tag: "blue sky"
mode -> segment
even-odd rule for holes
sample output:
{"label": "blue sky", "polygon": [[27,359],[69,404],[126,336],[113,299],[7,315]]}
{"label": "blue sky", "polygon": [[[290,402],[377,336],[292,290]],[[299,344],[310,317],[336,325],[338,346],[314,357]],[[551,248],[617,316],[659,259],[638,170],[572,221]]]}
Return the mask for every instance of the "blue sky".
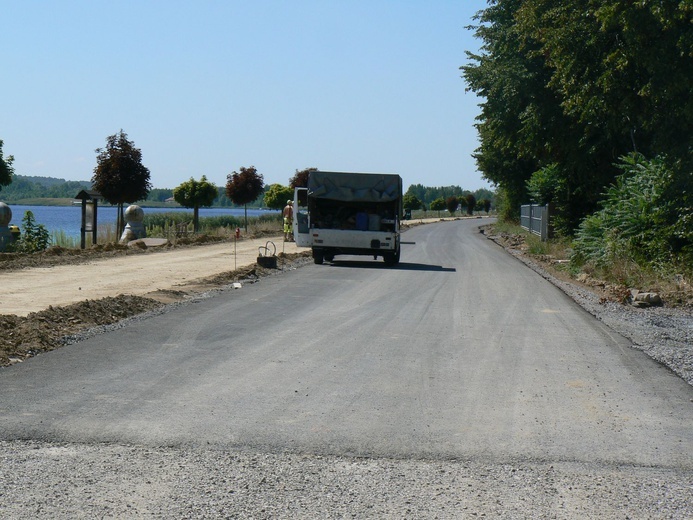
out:
{"label": "blue sky", "polygon": [[0,132],[5,155],[14,155],[16,174],[90,180],[96,161],[95,149],[104,146],[106,137],[123,129],[142,151],[154,188],[173,188],[191,177],[198,179],[203,175],[221,187],[229,173],[254,164],[266,182],[286,184],[298,168],[315,167],[325,170],[400,173],[406,187],[417,182],[428,186],[457,185],[472,190],[491,186],[479,174],[471,154],[478,145],[474,121],[480,99],[467,92],[458,67],[466,62],[465,50],[478,50],[478,42],[466,28],[474,13],[486,6],[485,0],[363,0],[145,1],[65,1],[0,0],[3,21],[0,36],[3,75]]}

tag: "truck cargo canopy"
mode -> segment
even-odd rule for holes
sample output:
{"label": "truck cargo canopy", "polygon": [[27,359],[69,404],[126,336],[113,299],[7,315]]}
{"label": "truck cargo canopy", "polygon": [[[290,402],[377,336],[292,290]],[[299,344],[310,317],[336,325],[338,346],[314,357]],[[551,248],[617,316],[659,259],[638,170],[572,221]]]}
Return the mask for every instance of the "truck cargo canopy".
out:
{"label": "truck cargo canopy", "polygon": [[308,184],[308,196],[311,197],[349,202],[353,201],[362,202],[390,202],[398,199],[401,195],[401,176],[394,174],[382,174],[360,173],[311,171]]}

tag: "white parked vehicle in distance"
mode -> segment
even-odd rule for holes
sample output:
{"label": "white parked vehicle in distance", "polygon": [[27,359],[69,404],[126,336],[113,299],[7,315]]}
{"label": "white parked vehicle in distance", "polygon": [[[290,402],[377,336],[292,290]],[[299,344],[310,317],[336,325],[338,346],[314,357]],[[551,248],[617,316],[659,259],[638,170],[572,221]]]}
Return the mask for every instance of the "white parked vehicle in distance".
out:
{"label": "white parked vehicle in distance", "polygon": [[383,258],[387,265],[396,265],[400,260],[400,220],[402,213],[402,181],[400,175],[392,174],[310,171],[307,188],[295,188],[293,231],[297,246],[311,247],[315,264],[322,264],[324,260],[331,262],[336,255],[365,255]]}

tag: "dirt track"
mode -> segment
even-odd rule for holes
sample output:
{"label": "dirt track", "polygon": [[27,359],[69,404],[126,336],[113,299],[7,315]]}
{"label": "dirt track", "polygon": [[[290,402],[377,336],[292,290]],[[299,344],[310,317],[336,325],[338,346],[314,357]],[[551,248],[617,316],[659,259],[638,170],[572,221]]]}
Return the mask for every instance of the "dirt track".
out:
{"label": "dirt track", "polygon": [[264,237],[257,239],[238,240],[234,254],[234,243],[230,242],[140,254],[125,255],[114,258],[98,259],[77,265],[61,265],[50,267],[36,267],[15,271],[0,272],[0,315],[26,316],[30,313],[46,309],[50,306],[63,306],[86,300],[93,300],[121,294],[153,297],[163,302],[172,291],[194,291],[195,281],[256,263],[260,247],[265,246],[269,239],[275,244],[278,253],[295,253],[301,251],[294,243],[284,243],[281,237]]}

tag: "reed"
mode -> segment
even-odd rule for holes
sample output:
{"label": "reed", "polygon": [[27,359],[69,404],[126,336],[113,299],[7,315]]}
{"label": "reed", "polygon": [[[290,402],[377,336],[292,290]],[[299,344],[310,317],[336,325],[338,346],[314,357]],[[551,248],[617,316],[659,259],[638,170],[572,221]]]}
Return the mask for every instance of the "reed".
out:
{"label": "reed", "polygon": [[[236,228],[240,228],[245,236],[262,236],[282,233],[282,219],[280,214],[270,214],[248,217],[248,232],[245,231],[245,221],[243,217],[228,215],[205,217],[200,217],[198,233],[193,232],[193,212],[172,212],[145,215],[144,222],[146,233],[148,237],[167,239],[171,244],[176,245],[181,238],[190,238],[196,235],[205,235],[215,237],[231,238],[235,233]],[[50,232],[50,245],[70,249],[79,249],[81,245],[81,237],[72,236],[60,230]],[[116,232],[115,223],[99,223],[97,233],[97,244],[117,243],[120,239],[120,234]],[[87,233],[85,239],[85,248],[92,247],[92,233]]]}

